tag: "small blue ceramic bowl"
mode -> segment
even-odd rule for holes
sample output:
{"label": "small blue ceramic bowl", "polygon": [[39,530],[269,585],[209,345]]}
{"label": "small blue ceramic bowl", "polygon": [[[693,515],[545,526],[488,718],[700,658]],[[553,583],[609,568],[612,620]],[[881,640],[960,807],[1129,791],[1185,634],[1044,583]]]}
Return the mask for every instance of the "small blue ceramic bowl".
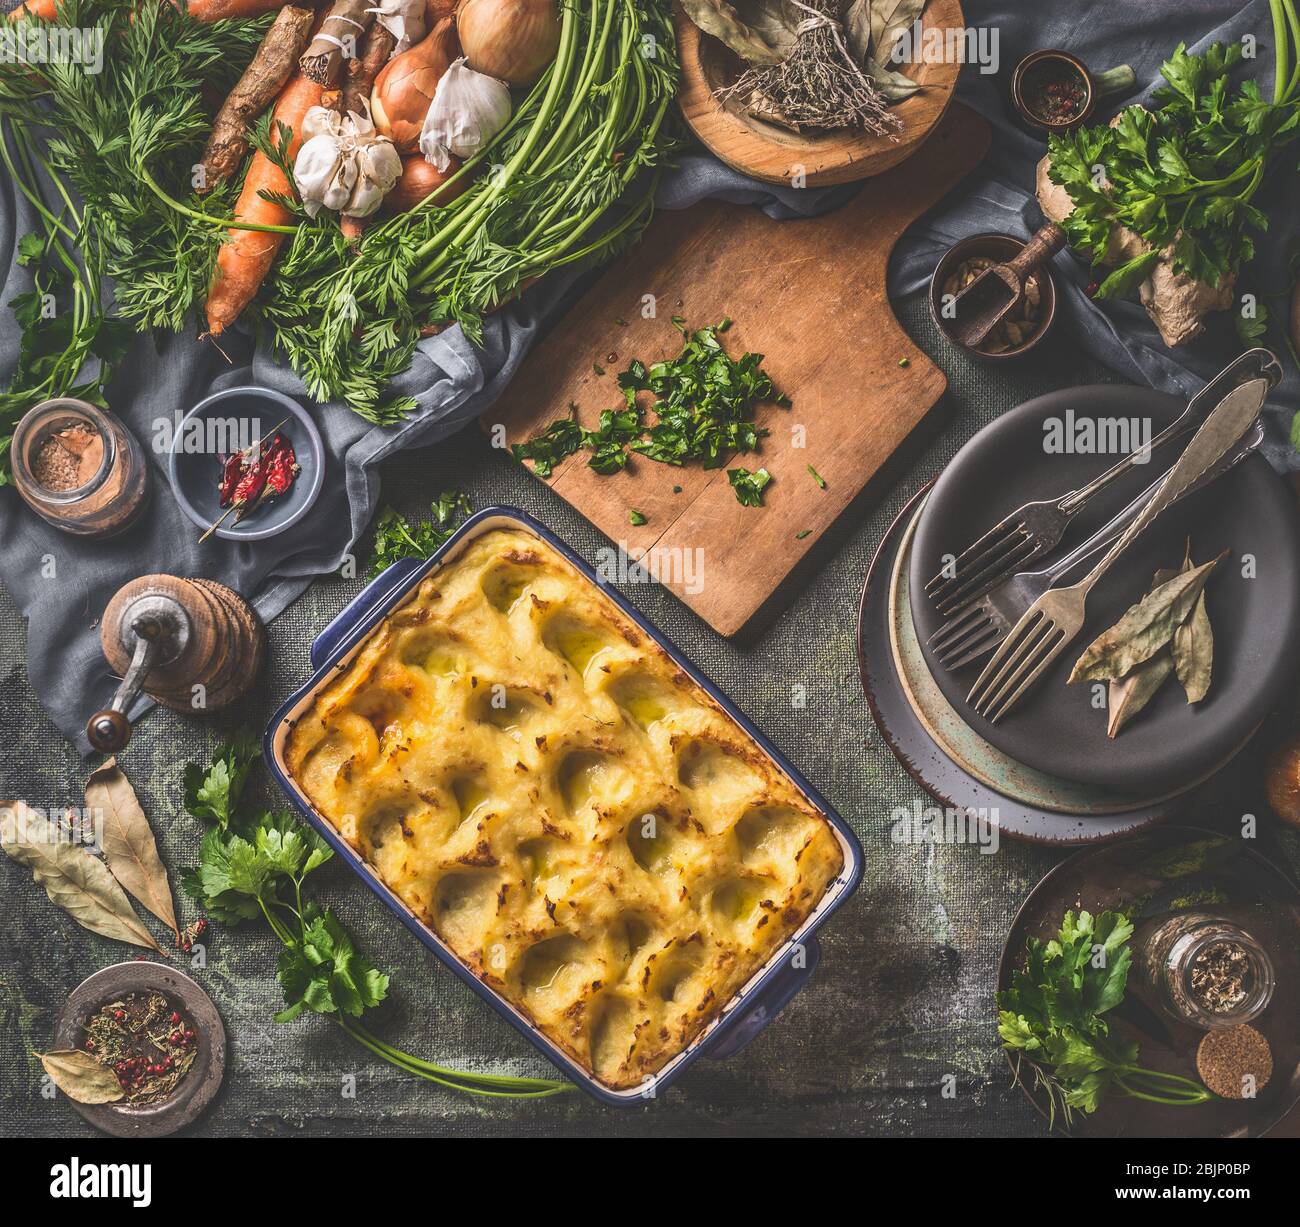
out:
{"label": "small blue ceramic bowl", "polygon": [[240,523],[231,515],[216,531],[215,536],[238,541],[264,540],[285,530],[305,516],[318,497],[324,478],[324,447],[316,424],[294,399],[272,389],[255,385],[224,390],[202,400],[182,418],[173,436],[168,456],[168,475],[173,494],[187,517],[204,530],[222,515],[219,490],[223,455],[242,449],[277,428],[292,443],[301,471],[289,491],[265,504]]}

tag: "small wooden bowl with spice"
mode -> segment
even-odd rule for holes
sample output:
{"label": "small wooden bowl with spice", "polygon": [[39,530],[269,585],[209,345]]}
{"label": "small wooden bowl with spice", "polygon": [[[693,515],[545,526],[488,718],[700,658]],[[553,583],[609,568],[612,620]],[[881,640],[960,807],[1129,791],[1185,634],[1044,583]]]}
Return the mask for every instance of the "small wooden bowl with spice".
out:
{"label": "small wooden bowl with spice", "polygon": [[151,961],[132,961],[107,967],[87,978],[72,993],[57,1016],[49,1057],[64,1054],[91,1055],[117,1080],[120,1097],[105,1101],[103,1091],[93,1096],[98,1102],[78,1102],[73,1082],[62,1088],[74,1109],[93,1126],[119,1137],[159,1137],[168,1135],[192,1123],[208,1107],[222,1083],[226,1057],[225,1028],[212,1000],[192,978],[177,970]]}
{"label": "small wooden bowl with spice", "polygon": [[1025,241],[1006,234],[989,233],[969,237],[958,242],[942,257],[931,279],[929,290],[929,302],[935,323],[950,342],[979,359],[995,362],[1021,357],[1037,346],[1047,334],[1055,320],[1056,294],[1054,281],[1048,268],[1041,266],[1027,278],[1025,297],[978,347],[972,348],[959,341],[951,330],[955,318],[952,309],[956,296],[992,264],[1009,261],[1025,247]]}
{"label": "small wooden bowl with spice", "polygon": [[1055,49],[1044,49],[1031,53],[1018,63],[1012,75],[1011,88],[1012,101],[1022,119],[1031,126],[1051,133],[1069,131],[1088,122],[1101,98],[1130,92],[1136,83],[1132,67],[1123,65],[1094,75],[1082,61],[1070,53]]}

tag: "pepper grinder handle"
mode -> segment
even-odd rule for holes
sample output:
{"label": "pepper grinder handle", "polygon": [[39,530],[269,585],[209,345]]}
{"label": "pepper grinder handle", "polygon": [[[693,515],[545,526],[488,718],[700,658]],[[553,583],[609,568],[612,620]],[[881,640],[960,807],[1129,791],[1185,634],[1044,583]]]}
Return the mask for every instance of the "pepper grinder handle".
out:
{"label": "pepper grinder handle", "polygon": [[125,714],[139,695],[149,671],[162,655],[164,647],[175,633],[176,627],[173,618],[155,615],[137,618],[131,625],[135,638],[135,647],[130,665],[122,679],[109,707],[93,714],[86,724],[86,736],[92,747],[101,753],[116,754],[125,748],[132,736],[132,726]]}

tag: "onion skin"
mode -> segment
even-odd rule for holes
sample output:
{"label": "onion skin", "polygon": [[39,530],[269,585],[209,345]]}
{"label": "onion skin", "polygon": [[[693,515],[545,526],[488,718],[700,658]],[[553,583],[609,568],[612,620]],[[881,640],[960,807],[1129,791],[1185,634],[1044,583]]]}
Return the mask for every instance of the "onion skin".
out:
{"label": "onion skin", "polygon": [[561,27],[555,0],[460,0],[456,19],[463,49],[471,68],[516,87],[532,85],[557,55]]}
{"label": "onion skin", "polygon": [[467,175],[445,190],[438,192],[439,187],[460,170],[462,163],[453,157],[447,172],[440,172],[419,153],[404,156],[402,174],[383,202],[387,208],[395,212],[408,211],[431,195],[435,205],[444,205],[458,196],[472,184],[473,176]]}
{"label": "onion skin", "polygon": [[440,79],[460,53],[454,20],[449,17],[440,21],[423,40],[386,64],[376,78],[370,99],[372,117],[378,131],[393,141],[399,153],[406,154],[418,149],[420,133]]}

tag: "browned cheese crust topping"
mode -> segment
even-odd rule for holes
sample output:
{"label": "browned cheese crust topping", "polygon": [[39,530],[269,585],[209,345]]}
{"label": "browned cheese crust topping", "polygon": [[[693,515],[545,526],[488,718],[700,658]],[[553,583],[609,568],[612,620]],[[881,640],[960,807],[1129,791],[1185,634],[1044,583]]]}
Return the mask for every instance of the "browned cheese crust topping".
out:
{"label": "browned cheese crust topping", "polygon": [[289,771],[315,807],[477,976],[518,1008],[575,1060],[611,1088],[635,1087],[688,1045],[815,907],[842,866],[842,853],[828,822],[734,721],[606,596],[549,546],[522,530],[494,529],[475,540],[377,628],[358,655],[318,696],[290,733]]}

